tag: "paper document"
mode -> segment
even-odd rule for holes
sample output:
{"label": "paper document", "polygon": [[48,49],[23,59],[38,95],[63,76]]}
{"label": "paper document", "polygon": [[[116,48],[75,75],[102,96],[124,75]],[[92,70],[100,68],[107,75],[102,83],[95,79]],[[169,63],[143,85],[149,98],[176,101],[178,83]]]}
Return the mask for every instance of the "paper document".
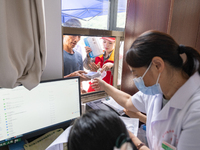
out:
{"label": "paper document", "polygon": [[102,102],[106,105],[110,107],[116,111],[119,115],[123,115],[126,113],[122,110],[124,110],[124,108],[116,102],[113,98],[109,96],[110,97],[104,98],[103,97]]}
{"label": "paper document", "polygon": [[59,129],[57,129],[49,132],[40,137],[33,141],[24,145],[25,150],[44,150],[59,136],[63,131],[63,129],[61,128]]}
{"label": "paper document", "polygon": [[[54,142],[50,144],[45,150],[66,150],[66,143],[68,142],[68,138],[70,130],[72,126],[69,126],[55,141],[52,141]],[[64,143],[64,147],[63,145]]]}
{"label": "paper document", "polygon": [[98,56],[103,54],[103,51],[97,38],[93,37],[86,37],[88,38],[84,38],[84,41],[85,45],[91,48],[92,52],[89,53],[89,56],[92,58],[94,58]]}
{"label": "paper document", "polygon": [[91,71],[86,74],[82,74],[85,76],[90,79],[92,79],[96,78],[101,77],[101,73],[99,72],[95,72]]}
{"label": "paper document", "polygon": [[138,118],[131,118],[127,117],[119,116],[125,124],[128,131],[129,130],[131,132],[137,137],[138,132],[139,120]]}

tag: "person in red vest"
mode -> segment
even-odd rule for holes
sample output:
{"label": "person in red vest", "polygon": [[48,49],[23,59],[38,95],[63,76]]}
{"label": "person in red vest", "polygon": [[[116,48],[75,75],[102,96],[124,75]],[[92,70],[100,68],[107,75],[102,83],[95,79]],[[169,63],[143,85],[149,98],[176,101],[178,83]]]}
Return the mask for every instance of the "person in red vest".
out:
{"label": "person in red vest", "polygon": [[[113,85],[113,72],[114,58],[114,54],[115,38],[111,37],[102,37],[103,40],[104,54],[99,56],[94,59],[93,59],[89,57],[89,53],[92,51],[90,47],[86,46],[85,48],[86,50],[87,56],[83,62],[83,65],[87,70],[96,71],[100,68],[101,68],[101,72],[106,71],[106,76],[102,79],[106,82],[111,85]],[[91,87],[91,84],[93,83],[89,82],[89,85],[88,92],[96,91]]]}

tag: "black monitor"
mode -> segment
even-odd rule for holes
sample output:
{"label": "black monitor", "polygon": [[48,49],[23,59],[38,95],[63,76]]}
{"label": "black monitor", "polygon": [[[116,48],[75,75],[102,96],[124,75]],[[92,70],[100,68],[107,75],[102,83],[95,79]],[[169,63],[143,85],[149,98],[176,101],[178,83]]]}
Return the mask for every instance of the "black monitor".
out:
{"label": "black monitor", "polygon": [[70,125],[72,121],[81,115],[81,107],[80,86],[79,77],[74,77],[70,78],[65,78],[48,81],[43,81],[30,91],[23,86],[19,86],[15,88],[11,89],[1,88],[0,91],[0,147],[20,141],[24,139],[29,139],[36,136],[41,135],[49,131],[59,128],[65,128]]}

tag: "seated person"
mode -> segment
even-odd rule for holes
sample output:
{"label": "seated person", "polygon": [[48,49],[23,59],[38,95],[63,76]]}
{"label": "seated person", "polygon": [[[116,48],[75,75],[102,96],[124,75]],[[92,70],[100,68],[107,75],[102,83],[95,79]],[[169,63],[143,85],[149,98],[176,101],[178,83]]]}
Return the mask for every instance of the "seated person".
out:
{"label": "seated person", "polygon": [[[83,63],[83,66],[87,69],[92,71],[96,71],[100,68],[102,68],[101,72],[106,71],[106,76],[102,79],[108,83],[108,84],[113,85],[113,72],[114,58],[114,54],[115,38],[109,37],[102,37],[103,40],[104,54],[97,57],[93,60],[89,57],[89,53],[92,51],[90,47],[86,46],[85,48],[86,48],[87,57],[85,59]],[[89,86],[88,92],[89,92],[96,91],[90,87],[92,86]],[[89,84],[91,85],[91,81]]]}
{"label": "seated person", "polygon": [[[131,138],[135,138],[135,137],[132,133],[127,131],[125,124],[123,122],[115,112],[102,110],[94,110],[82,115],[79,119],[76,120],[71,129],[69,135],[67,147],[68,147],[68,150],[113,150],[114,148],[119,149],[117,148],[124,149],[124,150],[128,149],[128,145],[132,150],[136,150],[138,149],[142,150],[149,149],[139,141],[137,141],[134,145],[129,137],[129,134]],[[135,145],[135,144],[140,145],[137,149]]]}

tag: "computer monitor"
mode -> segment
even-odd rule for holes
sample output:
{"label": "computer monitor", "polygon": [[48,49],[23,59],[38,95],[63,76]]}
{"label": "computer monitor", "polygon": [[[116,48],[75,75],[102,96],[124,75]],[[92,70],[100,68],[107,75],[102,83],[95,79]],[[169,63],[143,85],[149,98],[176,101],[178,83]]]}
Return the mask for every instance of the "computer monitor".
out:
{"label": "computer monitor", "polygon": [[30,91],[23,86],[19,86],[15,88],[11,89],[1,88],[0,91],[0,147],[3,146],[20,141],[24,139],[28,139],[36,136],[41,135],[47,132],[61,127],[65,128],[70,125],[72,121],[81,115],[81,109],[80,86],[79,77],[72,77],[70,78],[65,78],[48,81],[43,81]]}

